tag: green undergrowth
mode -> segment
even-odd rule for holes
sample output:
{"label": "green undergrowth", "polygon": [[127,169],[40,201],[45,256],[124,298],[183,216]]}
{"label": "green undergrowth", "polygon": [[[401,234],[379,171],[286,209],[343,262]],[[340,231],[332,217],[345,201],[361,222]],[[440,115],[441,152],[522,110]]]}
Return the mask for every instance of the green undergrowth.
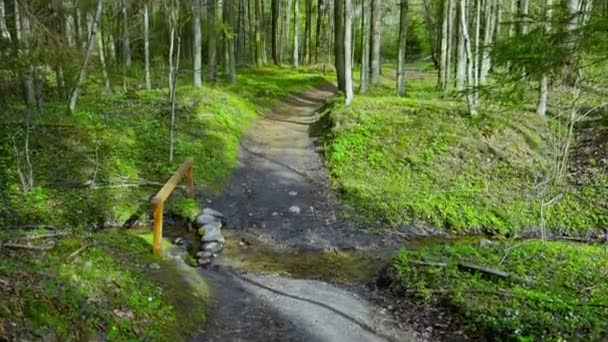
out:
{"label": "green undergrowth", "polygon": [[[567,177],[559,185],[552,182],[555,138],[564,133],[564,127],[560,128],[556,119],[539,117],[536,113],[492,105],[491,100],[485,99],[478,118],[470,118],[466,113],[466,106],[461,99],[445,97],[435,89],[435,79],[427,71],[408,71],[408,95],[402,98],[395,96],[393,82],[388,80],[364,95],[358,94],[349,107],[337,102],[326,119],[325,150],[327,160],[335,185],[345,198],[368,217],[386,227],[400,227],[404,225],[431,226],[457,233],[483,232],[508,236],[524,229],[536,229],[544,219],[546,227],[561,234],[574,234],[601,229],[608,224],[608,213],[605,206],[608,196],[608,173],[605,169],[584,181],[579,177]],[[545,206],[541,217],[541,203],[552,203]]]}
{"label": "green undergrowth", "polygon": [[[548,341],[581,340],[600,340],[608,335],[608,250],[606,246],[589,245],[535,240],[502,242],[476,241],[471,240],[421,246],[415,249],[403,249],[394,259],[390,267],[391,287],[397,295],[439,306],[462,317],[468,331],[474,336],[481,335],[493,340]],[[464,269],[457,265],[466,263],[509,273],[506,279]],[[446,263],[443,267],[432,263]]]}
{"label": "green undergrowth", "polygon": [[[33,113],[31,127],[27,136],[25,112],[16,104],[2,114],[3,123],[0,127],[0,145],[5,152],[0,157],[0,226],[41,223],[78,227],[85,226],[121,225],[134,222],[139,218],[145,223],[151,197],[189,155],[195,157],[194,174],[196,190],[210,196],[220,190],[226,183],[236,161],[240,137],[257,113],[292,94],[318,85],[327,81],[319,73],[290,68],[265,67],[241,69],[237,85],[230,85],[222,81],[214,85],[206,85],[199,90],[186,85],[179,88],[175,129],[174,162],[169,164],[170,106],[166,89],[138,90],[109,94],[99,87],[99,79],[93,75],[87,86],[74,115],[66,115],[64,103],[48,101],[43,112]],[[29,172],[28,164],[32,164],[34,187],[25,191],[20,181],[19,170],[26,176]],[[25,145],[26,135],[29,139],[29,163],[26,158]],[[180,84],[188,84],[190,80],[183,79]]]}
{"label": "green undergrowth", "polygon": [[[0,264],[0,325],[3,329],[1,335],[9,340],[99,340],[116,341],[139,340],[184,340],[195,335],[200,325],[204,324],[208,294],[207,285],[194,269],[180,265],[181,261],[159,259],[151,255],[151,236],[132,233],[98,232],[94,233],[74,233],[59,238],[51,249],[45,252],[4,248]],[[41,238],[30,242],[34,246],[49,246],[50,241]],[[2,232],[2,238],[14,241],[24,237]],[[29,232],[30,236],[53,233],[53,231],[38,230]],[[193,271],[197,281],[191,281]]]}

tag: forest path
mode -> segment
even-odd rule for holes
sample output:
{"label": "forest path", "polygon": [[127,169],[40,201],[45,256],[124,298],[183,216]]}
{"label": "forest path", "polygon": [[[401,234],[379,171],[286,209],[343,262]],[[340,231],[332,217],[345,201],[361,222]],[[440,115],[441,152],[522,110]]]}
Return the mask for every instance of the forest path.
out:
{"label": "forest path", "polygon": [[[292,97],[264,114],[256,121],[243,139],[238,164],[230,184],[224,192],[212,205],[226,216],[236,236],[243,231],[256,238],[253,244],[261,244],[287,253],[294,250],[323,251],[379,249],[387,245],[382,237],[354,229],[351,222],[345,222],[337,217],[338,202],[333,198],[321,156],[316,151],[314,141],[309,134],[311,126],[318,118],[316,111],[327,99],[335,94],[335,88],[330,84]],[[363,286],[340,286],[317,280],[296,279],[275,275],[264,275],[234,269],[228,259],[220,256],[212,266],[201,271],[212,285],[214,301],[206,325],[200,332],[200,340],[210,341],[416,341],[415,335],[392,318],[384,308],[365,299],[366,291]]]}

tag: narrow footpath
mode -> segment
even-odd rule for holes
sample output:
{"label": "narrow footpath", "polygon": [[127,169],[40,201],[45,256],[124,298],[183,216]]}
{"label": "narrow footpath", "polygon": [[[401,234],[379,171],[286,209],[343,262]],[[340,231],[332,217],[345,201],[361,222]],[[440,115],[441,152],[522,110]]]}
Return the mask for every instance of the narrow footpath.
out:
{"label": "narrow footpath", "polygon": [[[311,127],[319,118],[317,111],[327,99],[335,94],[335,89],[331,84],[296,95],[263,114],[252,126],[242,141],[237,167],[230,184],[221,196],[210,204],[228,218],[228,229],[255,236],[258,243],[280,251],[347,251],[386,248],[390,243],[380,236],[357,230],[351,220],[339,217],[339,202],[332,196],[328,176],[310,133]],[[416,335],[391,317],[387,310],[366,299],[363,291],[354,287],[340,286],[317,280],[294,279],[276,275],[262,275],[232,268],[229,260],[220,256],[210,267],[200,271],[211,281],[213,301],[206,326],[201,329],[198,340],[208,341],[416,341]]]}

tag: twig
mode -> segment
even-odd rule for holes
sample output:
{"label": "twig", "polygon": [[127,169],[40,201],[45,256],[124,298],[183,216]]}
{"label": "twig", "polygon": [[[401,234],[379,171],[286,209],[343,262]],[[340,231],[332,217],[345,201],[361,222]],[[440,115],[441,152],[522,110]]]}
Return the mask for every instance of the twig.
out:
{"label": "twig", "polygon": [[412,261],[411,264],[421,266],[443,267],[447,267],[447,263],[441,262],[436,262],[418,261]]}
{"label": "twig", "polygon": [[457,266],[458,268],[468,272],[477,272],[482,273],[500,278],[506,279],[510,277],[509,273],[496,269],[475,265],[473,264],[460,262]]}
{"label": "twig", "polygon": [[37,225],[31,225],[11,226],[4,226],[0,227],[0,230],[5,229],[36,229],[41,228],[53,230],[58,230],[58,228],[54,226],[48,225],[41,224]]}
{"label": "twig", "polygon": [[40,239],[56,237],[63,236],[71,235],[73,233],[69,232],[56,232],[58,233],[40,234],[41,235],[27,236],[11,238],[11,240],[15,239],[16,240],[23,240],[27,241]]}
{"label": "twig", "polygon": [[509,255],[512,250],[526,243],[531,240],[525,240],[521,242],[513,245],[505,249],[505,253],[502,259],[500,260],[499,265],[502,265],[506,259]]}
{"label": "twig", "polygon": [[72,253],[67,257],[66,256],[66,260],[70,260],[70,259],[74,258],[85,250],[89,247],[93,245],[95,245],[95,243],[89,243],[91,244],[86,244],[81,247]]}
{"label": "twig", "polygon": [[0,244],[0,247],[12,248],[19,249],[35,250],[42,251],[46,251],[52,249],[54,246],[54,244],[47,246],[39,246],[27,245],[19,244],[7,243],[3,243],[5,244]]}

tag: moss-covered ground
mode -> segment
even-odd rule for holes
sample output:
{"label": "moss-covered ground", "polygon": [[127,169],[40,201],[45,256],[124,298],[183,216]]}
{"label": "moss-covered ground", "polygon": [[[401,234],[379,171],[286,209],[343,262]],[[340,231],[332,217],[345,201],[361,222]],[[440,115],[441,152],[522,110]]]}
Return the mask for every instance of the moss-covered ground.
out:
{"label": "moss-covered ground", "polygon": [[[2,242],[50,249],[43,251],[3,246],[0,261],[0,319],[1,335],[9,340],[103,340],[114,341],[137,340],[183,340],[195,335],[199,326],[205,322],[208,293],[207,285],[194,269],[189,271],[177,266],[181,261],[162,260],[151,255],[151,234],[110,232],[88,233],[64,230],[60,237],[29,239],[59,232],[37,229],[28,232],[18,231],[2,232]],[[196,281],[189,280],[193,273],[197,277]]]}
{"label": "moss-covered ground", "polygon": [[540,117],[528,106],[505,106],[484,97],[478,119],[467,116],[464,100],[437,92],[435,75],[419,65],[408,71],[407,97],[396,97],[390,69],[386,68],[387,77],[367,94],[358,94],[348,108],[338,101],[329,115],[325,146],[327,161],[336,187],[357,209],[375,222],[375,227],[397,228],[409,225],[437,227],[453,233],[485,233],[511,235],[526,230],[537,230],[543,226],[558,234],[583,234],[588,231],[602,231],[608,223],[608,171],[595,155],[584,156],[582,162],[593,165],[597,172],[589,177],[581,177],[574,170],[579,167],[571,163],[565,176],[559,180],[555,179],[556,142],[563,136],[566,124],[557,116]]}
{"label": "moss-covered ground", "polygon": [[[402,250],[391,264],[392,288],[399,296],[434,304],[464,318],[466,328],[471,335],[493,340],[510,340],[529,341],[600,340],[608,335],[608,247],[601,245],[587,245],[556,241],[552,242],[536,240],[494,242],[473,240],[430,244]],[[505,279],[478,272],[467,271],[457,265],[467,263],[509,273],[509,278]],[[446,264],[439,267],[436,263]]]}

